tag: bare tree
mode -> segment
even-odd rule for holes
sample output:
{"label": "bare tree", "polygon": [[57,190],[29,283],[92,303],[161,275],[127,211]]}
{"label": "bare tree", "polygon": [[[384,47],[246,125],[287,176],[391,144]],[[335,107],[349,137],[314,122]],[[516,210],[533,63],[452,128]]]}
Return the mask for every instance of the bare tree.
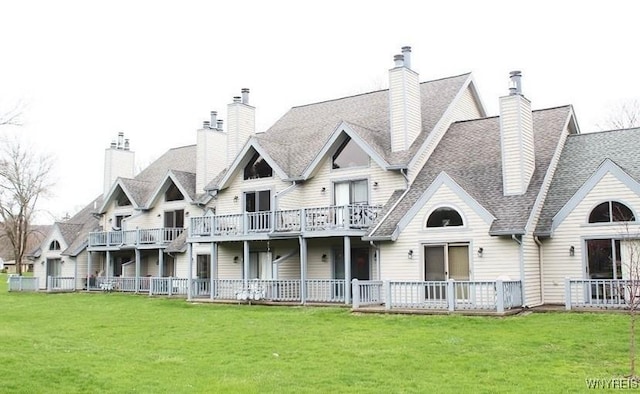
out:
{"label": "bare tree", "polygon": [[18,274],[22,275],[22,261],[27,252],[28,239],[32,220],[34,216],[39,199],[47,194],[51,186],[50,178],[54,159],[50,155],[38,154],[32,147],[20,143],[18,139],[9,140],[5,138],[0,147],[0,221],[0,230],[8,240],[12,248]]}
{"label": "bare tree", "polygon": [[24,111],[24,105],[20,102],[11,109],[7,111],[0,112],[0,126],[6,126],[10,125],[17,126],[22,126],[22,115]]}
{"label": "bare tree", "polygon": [[602,123],[597,124],[597,127],[603,130],[624,129],[640,127],[640,101],[635,99],[633,100],[621,101],[620,103],[611,107],[608,114],[604,119]]}

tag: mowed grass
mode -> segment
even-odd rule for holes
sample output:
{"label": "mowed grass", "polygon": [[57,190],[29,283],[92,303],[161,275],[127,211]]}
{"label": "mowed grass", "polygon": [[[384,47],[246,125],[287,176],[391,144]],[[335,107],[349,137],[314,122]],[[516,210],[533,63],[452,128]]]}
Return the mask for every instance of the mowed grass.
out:
{"label": "mowed grass", "polygon": [[118,294],[31,294],[6,292],[6,275],[0,275],[0,393],[144,392],[149,393],[208,392],[488,392],[582,392],[586,390],[585,379],[619,377],[627,374],[628,316],[616,314],[539,313],[502,318],[449,316],[358,315],[341,308],[266,307],[262,306],[189,304],[182,300]]}

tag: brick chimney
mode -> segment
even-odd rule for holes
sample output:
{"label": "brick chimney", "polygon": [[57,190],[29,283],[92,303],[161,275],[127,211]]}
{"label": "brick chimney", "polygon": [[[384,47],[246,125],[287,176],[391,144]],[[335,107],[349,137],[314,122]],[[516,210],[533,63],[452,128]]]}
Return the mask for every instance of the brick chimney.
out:
{"label": "brick chimney", "polygon": [[127,178],[133,178],[134,172],[135,154],[130,149],[129,139],[124,139],[124,132],[119,132],[118,135],[117,140],[112,141],[109,147],[105,151],[104,173],[103,184],[103,194],[105,197],[118,177]]}
{"label": "brick chimney", "polygon": [[402,54],[394,56],[394,67],[389,72],[389,91],[391,147],[393,152],[403,151],[409,148],[422,130],[421,111],[421,99],[418,73],[411,69],[411,48],[407,46],[402,48]]}
{"label": "brick chimney", "polygon": [[509,95],[501,97],[499,102],[500,114],[501,148],[502,155],[503,191],[504,195],[520,195],[526,192],[535,168],[535,155],[531,103],[522,93],[521,80],[522,75],[520,71],[511,71],[510,79]]}

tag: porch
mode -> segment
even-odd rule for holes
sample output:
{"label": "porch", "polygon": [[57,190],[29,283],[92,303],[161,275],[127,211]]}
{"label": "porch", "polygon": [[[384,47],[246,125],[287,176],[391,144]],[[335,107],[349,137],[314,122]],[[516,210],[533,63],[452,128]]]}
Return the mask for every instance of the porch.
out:
{"label": "porch", "polygon": [[353,305],[352,310],[357,311],[368,312],[429,313],[444,313],[461,312],[465,313],[482,312],[494,314],[502,314],[519,311],[522,306],[522,285],[520,281],[457,281],[453,280],[443,281],[361,281],[354,279],[352,283]]}
{"label": "porch", "polygon": [[147,246],[151,247],[166,246],[183,233],[184,228],[156,228],[152,229],[120,230],[114,231],[90,232],[88,239],[88,248],[128,247],[133,248],[143,247]]}
{"label": "porch", "polygon": [[299,279],[289,280],[271,280],[253,279],[249,280],[237,279],[193,279],[192,301],[209,300],[213,301],[260,302],[276,302],[304,304],[309,303],[336,304],[349,304],[345,295],[345,280],[339,279],[308,279],[303,281]]}
{"label": "porch", "polygon": [[306,234],[327,231],[350,230],[365,230],[372,225],[382,207],[378,205],[352,204],[354,205],[331,206],[285,210],[246,212],[239,214],[217,215],[192,217],[189,229],[189,237],[224,237],[274,233],[281,234]]}

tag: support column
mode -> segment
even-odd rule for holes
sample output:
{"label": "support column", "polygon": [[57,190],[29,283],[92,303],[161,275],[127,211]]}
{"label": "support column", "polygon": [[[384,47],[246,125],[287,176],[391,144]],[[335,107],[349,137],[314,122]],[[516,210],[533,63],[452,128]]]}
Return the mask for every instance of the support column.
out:
{"label": "support column", "polygon": [[250,253],[249,242],[247,241],[243,241],[243,279],[244,277],[243,283],[243,287],[245,290],[248,289],[248,282],[250,271]]}
{"label": "support column", "polygon": [[164,271],[164,254],[162,249],[159,249],[158,252],[158,277],[163,277]]}
{"label": "support column", "polygon": [[217,272],[218,260],[218,245],[216,242],[212,242],[211,245],[210,269],[210,299],[213,300],[217,292],[216,285],[216,281],[218,276]]}
{"label": "support column", "polygon": [[187,295],[187,300],[190,301],[192,300],[193,272],[193,250],[192,243],[188,243],[187,245],[188,251],[188,272]]}
{"label": "support column", "polygon": [[111,255],[110,251],[107,250],[106,253],[106,259],[105,263],[106,267],[105,270],[105,274],[106,278],[110,278],[111,276],[110,272],[111,262]]}
{"label": "support column", "polygon": [[304,237],[300,236],[299,238],[300,248],[300,261],[301,283],[300,290],[301,304],[305,304],[306,300],[306,295],[307,291],[306,287],[307,269],[307,255],[308,257],[307,248],[307,241]]}
{"label": "support column", "polygon": [[141,262],[141,257],[140,253],[141,253],[139,249],[135,249],[135,292],[138,293],[140,289],[140,282]]}
{"label": "support column", "polygon": [[86,286],[86,290],[89,291],[91,287],[91,278],[93,274],[92,265],[92,252],[88,250],[87,257],[87,273],[86,278],[87,282]]}
{"label": "support column", "polygon": [[343,251],[344,259],[345,286],[345,304],[350,304],[351,294],[351,287],[352,289],[351,280],[351,245],[349,236],[345,236],[344,239],[344,253]]}

